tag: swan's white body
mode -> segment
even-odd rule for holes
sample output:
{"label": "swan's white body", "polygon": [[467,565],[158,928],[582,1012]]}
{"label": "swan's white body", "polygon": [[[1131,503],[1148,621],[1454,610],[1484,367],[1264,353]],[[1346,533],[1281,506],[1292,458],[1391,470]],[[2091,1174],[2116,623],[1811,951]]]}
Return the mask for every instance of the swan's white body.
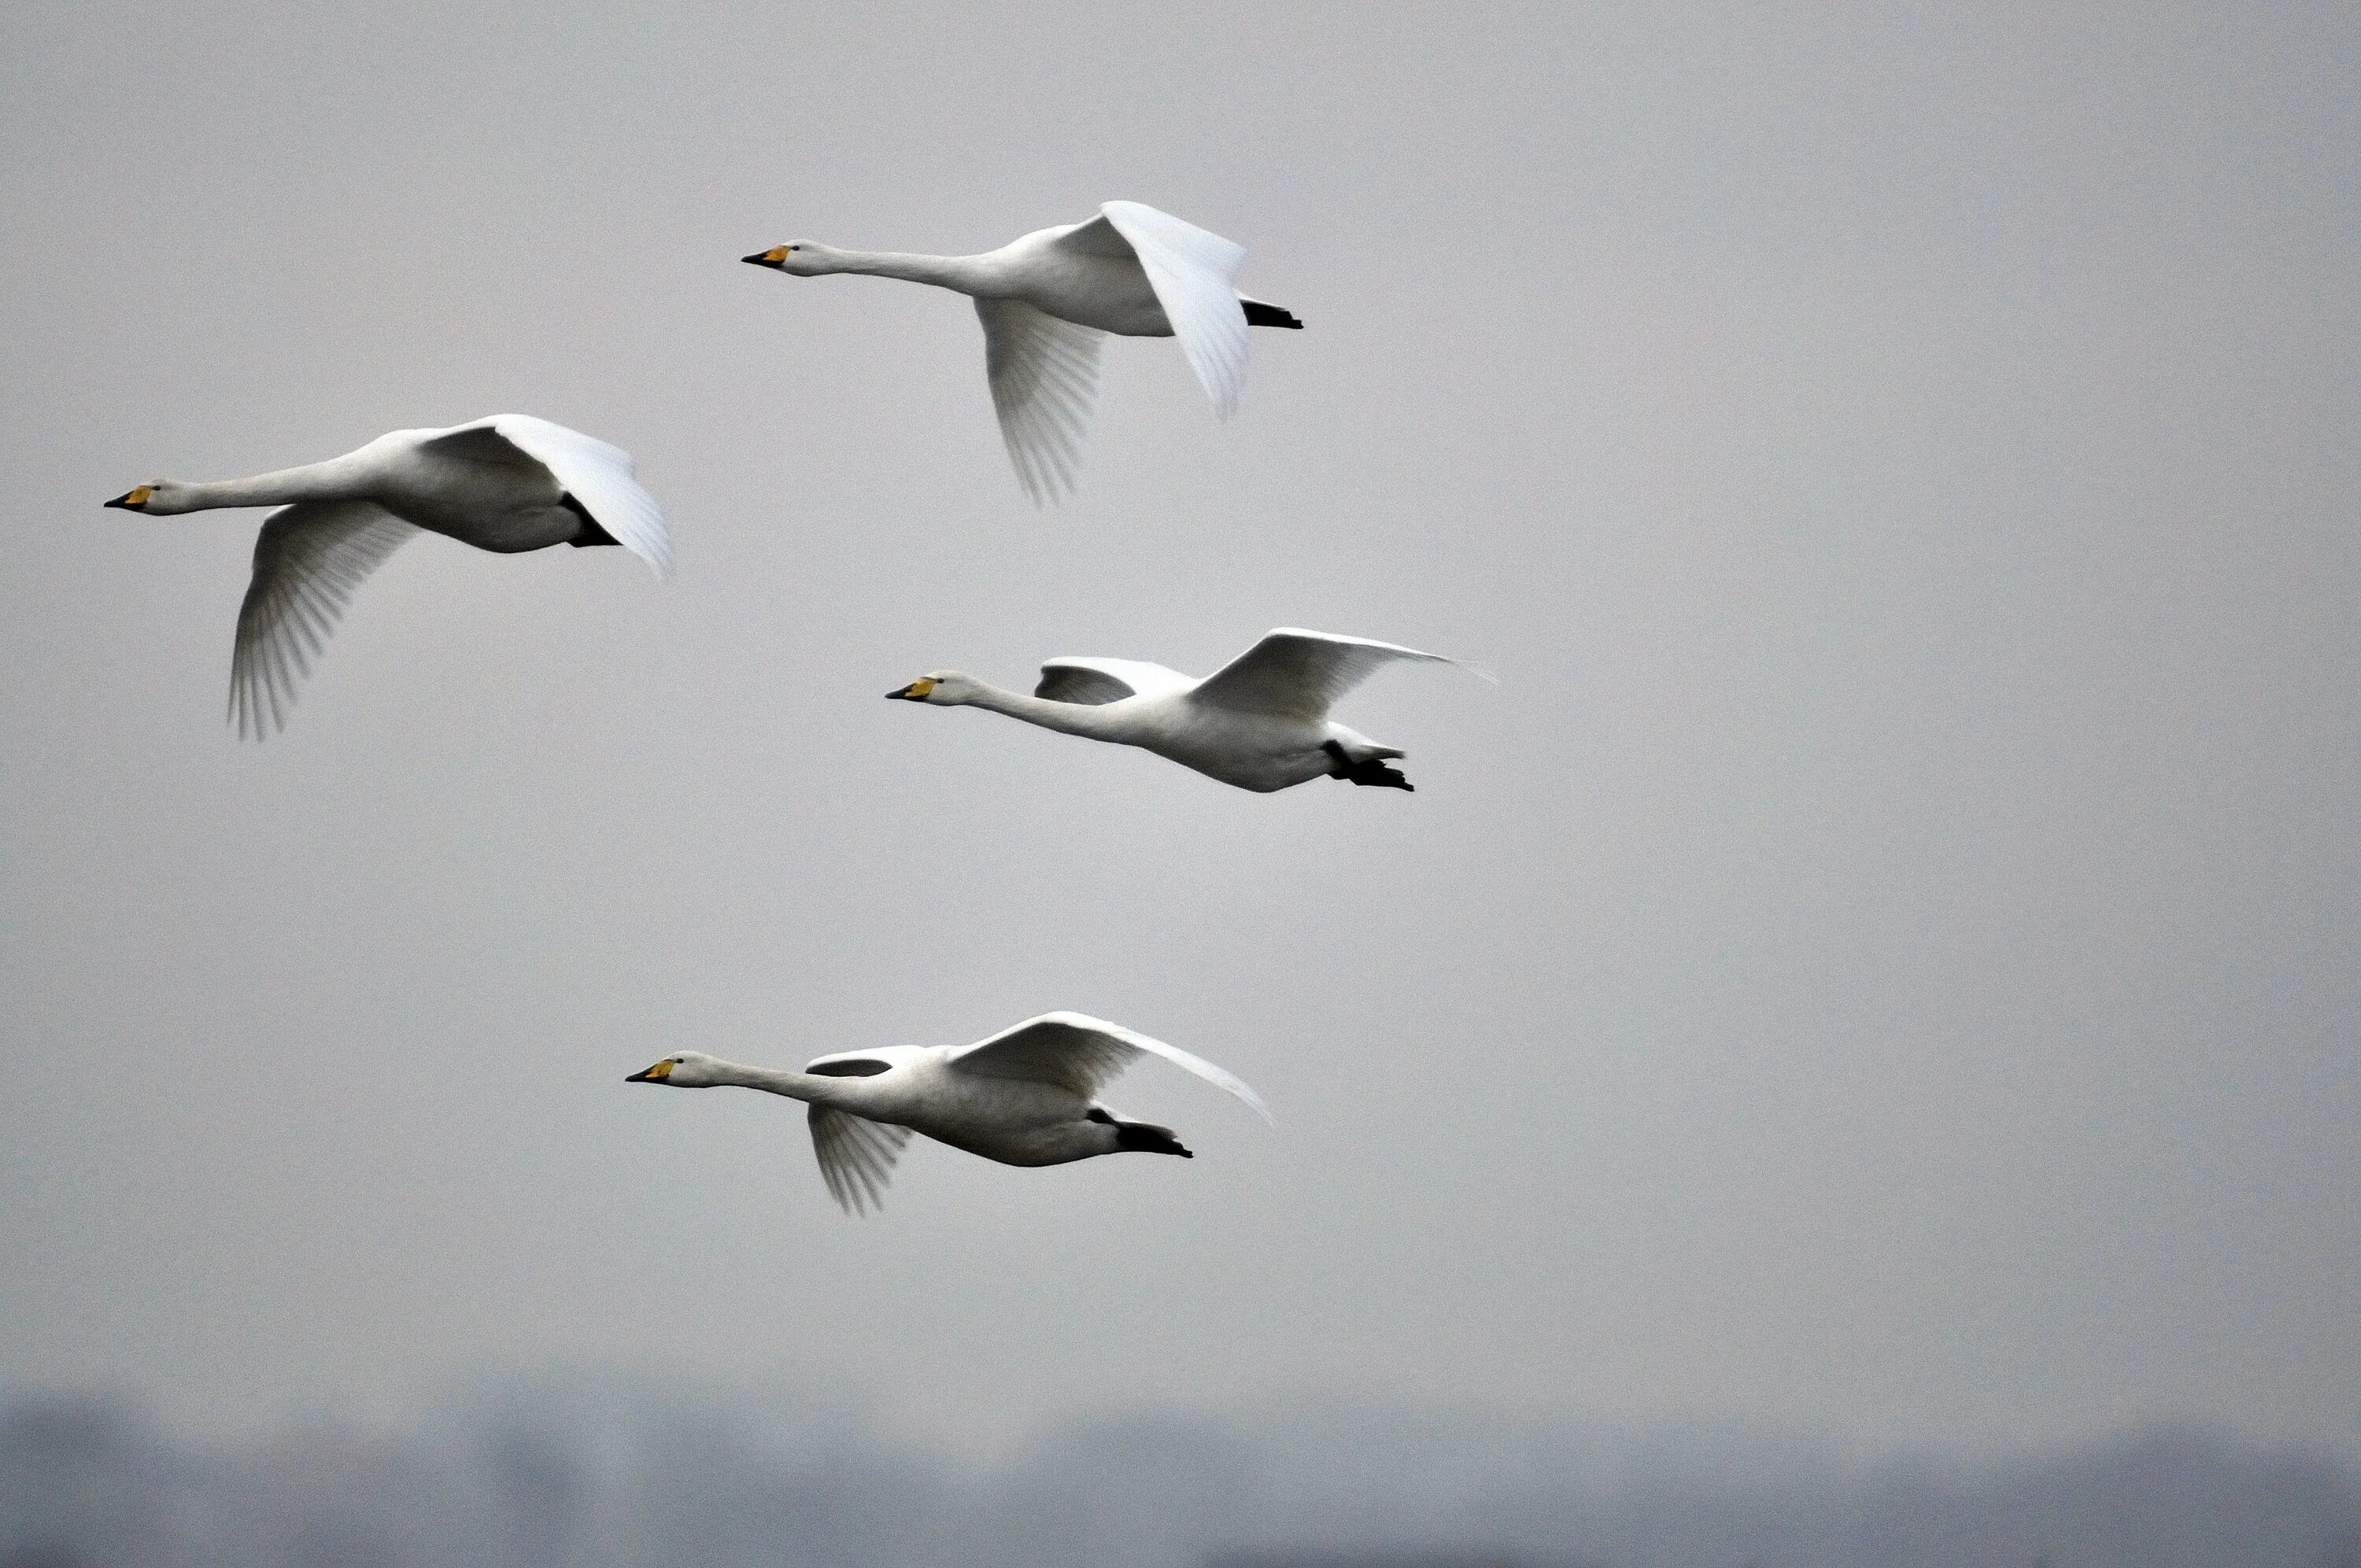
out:
{"label": "swan's white body", "polygon": [[1030,1167],[1066,1163],[1126,1150],[1188,1155],[1169,1129],[1122,1119],[1095,1100],[1103,1084],[1143,1056],[1158,1056],[1231,1092],[1269,1120],[1268,1109],[1251,1088],[1220,1068],[1172,1047],[1102,1020],[1062,1011],[1030,1019],[976,1044],[961,1047],[895,1047],[819,1057],[800,1073],[745,1066],[696,1052],[679,1052],[627,1079],[684,1089],[737,1085],[806,1101],[816,1157],[829,1191],[850,1213],[880,1204],[893,1165],[912,1132],[1008,1165]]}
{"label": "swan's white body", "polygon": [[1153,663],[1072,656],[1048,663],[1033,695],[1006,691],[955,671],[927,675],[888,696],[941,706],[975,706],[1062,732],[1144,749],[1236,787],[1267,794],[1324,776],[1408,789],[1407,780],[1384,763],[1405,755],[1328,718],[1331,705],[1380,667],[1396,661],[1459,663],[1391,643],[1287,628],[1275,630],[1222,669],[1201,680]]}
{"label": "swan's white body", "polygon": [[1239,294],[1232,283],[1246,251],[1232,242],[1139,203],[1111,202],[1089,221],[1035,231],[989,253],[953,257],[845,250],[805,241],[743,258],[797,276],[855,273],[903,279],[949,289],[972,297],[985,334],[988,378],[1004,439],[1023,486],[1038,503],[1071,489],[1094,404],[1103,335],[1177,336],[1197,378],[1223,418],[1233,413],[1245,378],[1249,325],[1301,326],[1290,312]]}
{"label": "swan's white body", "polygon": [[670,545],[662,512],[633,477],[634,461],[620,448],[531,415],[502,414],[450,428],[395,431],[336,458],[247,478],[211,483],[160,481],[140,487],[106,505],[158,515],[265,505],[281,507],[263,521],[234,646],[230,711],[242,734],[283,727],[300,685],[360,581],[410,538],[427,531],[494,553],[522,553],[563,544],[622,544],[664,576],[670,569]]}

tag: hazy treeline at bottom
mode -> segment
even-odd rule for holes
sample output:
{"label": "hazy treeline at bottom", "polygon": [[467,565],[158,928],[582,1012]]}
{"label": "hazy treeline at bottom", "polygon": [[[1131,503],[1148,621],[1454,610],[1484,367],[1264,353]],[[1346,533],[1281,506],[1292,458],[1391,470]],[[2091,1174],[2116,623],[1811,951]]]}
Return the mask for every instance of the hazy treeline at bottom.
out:
{"label": "hazy treeline at bottom", "polygon": [[2176,1430],[2153,1431],[2067,1453],[1967,1461],[1849,1458],[1809,1442],[1712,1433],[1609,1435],[1572,1423],[1508,1423],[1367,1406],[1235,1425],[1150,1414],[1069,1425],[994,1468],[962,1464],[848,1417],[787,1401],[539,1394],[465,1405],[401,1430],[314,1424],[232,1442],[174,1436],[116,1401],[48,1398],[0,1400],[0,1568],[604,1568],[659,1564],[666,1568],[1137,1568],[1514,1565],[1518,1568],[1999,1568],[2361,1567],[2361,1476],[2332,1458]]}

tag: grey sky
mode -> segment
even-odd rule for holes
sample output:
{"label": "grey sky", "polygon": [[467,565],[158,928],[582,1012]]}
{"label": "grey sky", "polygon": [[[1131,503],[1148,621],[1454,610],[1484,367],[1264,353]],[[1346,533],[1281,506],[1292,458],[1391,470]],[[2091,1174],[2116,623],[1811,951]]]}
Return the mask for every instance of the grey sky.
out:
{"label": "grey sky", "polygon": [[[478,1373],[611,1367],[730,1386],[836,1387],[952,1446],[987,1446],[1060,1411],[1153,1403],[1212,1414],[1365,1394],[1635,1420],[1726,1415],[1890,1439],[2061,1441],[2159,1415],[2361,1447],[2361,1128],[2356,457],[2361,27],[2349,7],[1862,9],[1168,6],[1126,20],[1097,5],[154,7],[17,3],[0,22],[0,455],[16,520],[5,572],[5,987],[12,1069],[0,1122],[0,1388],[105,1384],[228,1422],[316,1403],[396,1401]],[[368,583],[282,738],[241,748],[221,723],[231,628],[258,513],[130,519],[98,503],[145,478],[217,478],[330,455],[383,431],[515,409],[626,445],[675,523],[682,572],[664,587],[617,551],[495,559],[428,540]],[[924,251],[980,249],[1121,196],[1154,203],[1249,247],[1242,286],[1301,313],[1304,334],[1259,334],[1240,417],[1215,422],[1170,344],[1116,343],[1077,501],[1036,513],[1000,453],[966,303],[906,284],[769,277],[735,258],[790,236]],[[796,1108],[750,1094],[662,1095],[620,1080],[675,1045],[773,1063],[867,1044],[968,1040],[1051,1006],[1095,1011],[1223,1062],[1267,1094],[1279,1134],[1180,1074],[1140,1069],[1114,1099],[1180,1129],[1201,1157],[1018,1171],[914,1147],[880,1220],[845,1222],[820,1189]],[[1415,796],[1329,785],[1250,797],[1140,754],[878,698],[943,664],[1014,685],[1049,655],[1096,652],[1208,670],[1278,623],[1376,636],[1477,658],[1503,682],[1393,671],[1343,717],[1410,751]]]}

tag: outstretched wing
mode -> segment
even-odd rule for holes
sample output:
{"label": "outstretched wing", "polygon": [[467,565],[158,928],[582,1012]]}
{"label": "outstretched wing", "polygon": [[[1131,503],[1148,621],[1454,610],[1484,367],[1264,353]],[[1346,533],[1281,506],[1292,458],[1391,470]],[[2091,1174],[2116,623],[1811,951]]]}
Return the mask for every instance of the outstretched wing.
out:
{"label": "outstretched wing", "polygon": [[1101,225],[1112,228],[1136,255],[1198,380],[1222,418],[1233,414],[1245,379],[1250,328],[1234,280],[1246,254],[1242,247],[1154,208],[1132,202],[1112,202],[1103,204],[1099,217],[1076,227],[1057,243],[1088,253],[1104,254],[1111,237]]}
{"label": "outstretched wing", "polygon": [[1094,706],[1117,701],[1137,695],[1153,695],[1189,688],[1194,682],[1180,673],[1152,663],[1106,658],[1069,656],[1044,663],[1034,696],[1049,700]]}
{"label": "outstretched wing", "polygon": [[912,1134],[909,1128],[873,1121],[840,1109],[815,1103],[809,1107],[807,1119],[816,1157],[828,1190],[848,1214],[861,1215],[881,1204],[895,1163]]}
{"label": "outstretched wing", "polygon": [[1037,505],[1060,499],[1072,488],[1094,407],[1103,331],[1059,319],[1016,300],[977,299],[974,304],[984,331],[988,380],[1005,444],[1023,486]]}
{"label": "outstretched wing", "polygon": [[611,537],[650,565],[661,577],[671,575],[672,553],[665,520],[654,500],[636,481],[634,458],[620,448],[552,422],[527,415],[500,414],[445,432],[421,444],[429,449],[442,443],[456,447],[480,437],[474,433],[489,431],[547,469],[555,479]]}
{"label": "outstretched wing", "polygon": [[1383,665],[1400,661],[1459,663],[1455,660],[1386,642],[1293,629],[1278,629],[1265,635],[1257,643],[1202,682],[1194,690],[1195,701],[1234,711],[1314,720],[1323,718],[1333,704]]}
{"label": "outstretched wing", "polygon": [[1027,1020],[983,1041],[950,1053],[945,1061],[951,1069],[989,1077],[1048,1083],[1088,1098],[1142,1055],[1159,1057],[1241,1099],[1268,1122],[1271,1114],[1258,1095],[1241,1080],[1202,1058],[1114,1024],[1075,1013],[1058,1012]]}
{"label": "outstretched wing", "polygon": [[265,519],[256,543],[250,583],[238,614],[227,712],[241,736],[256,739],[283,728],[302,681],[331,635],[355,588],[419,529],[371,501],[305,501],[280,509]]}

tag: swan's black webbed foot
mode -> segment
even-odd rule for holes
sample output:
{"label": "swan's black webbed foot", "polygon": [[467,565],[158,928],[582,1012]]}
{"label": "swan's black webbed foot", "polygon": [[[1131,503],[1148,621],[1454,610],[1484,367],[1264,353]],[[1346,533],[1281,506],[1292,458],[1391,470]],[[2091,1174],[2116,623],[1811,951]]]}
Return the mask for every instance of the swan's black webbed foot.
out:
{"label": "swan's black webbed foot", "polygon": [[1327,776],[1346,781],[1359,786],[1390,787],[1414,793],[1414,787],[1400,771],[1378,759],[1356,762],[1350,759],[1340,742],[1331,740],[1323,743],[1323,749],[1336,763]]}
{"label": "swan's black webbed foot", "polygon": [[566,543],[576,547],[605,546],[620,546],[620,543],[604,529],[577,499],[569,492],[561,496],[560,504],[578,517],[583,524],[583,529]]}
{"label": "swan's black webbed foot", "polygon": [[1301,330],[1302,322],[1286,308],[1256,300],[1241,300],[1242,304],[1248,325]]}
{"label": "swan's black webbed foot", "polygon": [[1151,1124],[1132,1123],[1116,1123],[1117,1148],[1119,1152],[1147,1152],[1171,1155],[1193,1159],[1192,1152],[1180,1144],[1170,1129]]}

